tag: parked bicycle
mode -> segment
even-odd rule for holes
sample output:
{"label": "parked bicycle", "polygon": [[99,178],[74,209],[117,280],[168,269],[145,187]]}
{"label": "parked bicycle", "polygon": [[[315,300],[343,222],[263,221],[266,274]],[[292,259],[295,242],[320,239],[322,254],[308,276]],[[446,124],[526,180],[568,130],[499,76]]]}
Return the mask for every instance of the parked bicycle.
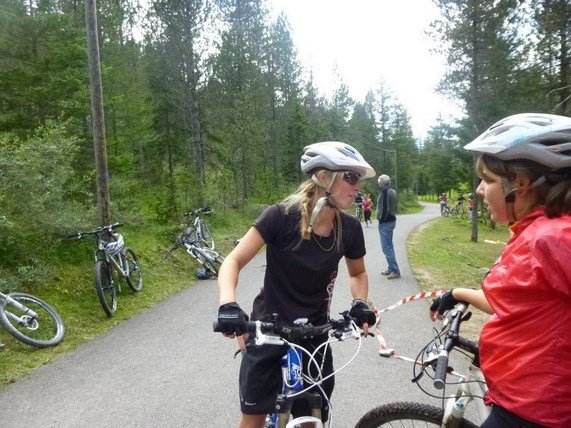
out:
{"label": "parked bicycle", "polygon": [[118,223],[103,226],[91,231],[68,235],[67,238],[73,238],[82,239],[88,236],[93,236],[96,240],[96,248],[94,252],[95,266],[95,286],[99,300],[106,314],[110,317],[116,312],[117,306],[117,291],[121,292],[121,285],[119,281],[115,281],[113,271],[115,271],[120,277],[125,278],[128,285],[132,291],[137,292],[141,290],[143,286],[143,281],[141,267],[138,258],[133,250],[125,246],[123,235],[115,232],[117,228],[124,225]]}
{"label": "parked bicycle", "polygon": [[32,295],[19,292],[14,292],[6,294],[0,292],[0,321],[2,325],[12,336],[28,345],[43,348],[57,345],[62,341],[65,331],[63,320],[56,310],[44,301]]}
{"label": "parked bicycle", "polygon": [[[280,428],[297,427],[303,424],[312,424],[316,428],[323,428],[323,423],[321,419],[322,397],[317,391],[322,383],[349,365],[359,352],[361,345],[361,335],[357,326],[350,316],[348,311],[341,313],[342,319],[332,320],[322,325],[314,326],[305,319],[296,320],[293,325],[281,322],[276,314],[266,321],[252,321],[246,322],[245,330],[255,335],[255,346],[266,345],[286,345],[288,349],[282,358],[282,392],[278,396],[276,402],[276,413],[267,415],[264,428]],[[347,339],[355,339],[359,341],[355,354],[347,363],[324,378],[321,372],[324,363],[318,360],[318,355],[325,355],[327,347],[333,343],[343,341]],[[300,399],[309,401],[311,408],[312,416],[303,416],[290,420],[293,403]],[[313,338],[324,334],[329,334],[329,339],[312,352],[293,342]],[[308,357],[309,366],[316,369],[317,373],[316,377],[310,377],[302,372],[303,357]],[[330,411],[328,427],[333,427],[333,417]],[[213,331],[219,332],[218,322],[214,322]]]}
{"label": "parked bicycle", "polygon": [[449,215],[455,216],[459,214],[458,208],[449,206],[450,205],[445,204],[443,205],[441,205],[441,216],[446,217],[451,216]]}
{"label": "parked bicycle", "polygon": [[[477,427],[477,425],[465,419],[464,416],[467,406],[474,401],[481,421],[486,420],[492,409],[484,404],[483,397],[487,390],[487,386],[482,372],[479,366],[478,344],[460,337],[459,332],[461,323],[470,319],[472,313],[466,312],[467,304],[462,303],[449,312],[441,330],[437,331],[434,338],[420,352],[413,367],[413,382],[428,395],[445,401],[443,407],[438,407],[422,403],[406,402],[399,402],[382,405],[366,413],[357,423],[356,428],[368,428],[390,426],[408,427],[423,422],[422,426],[449,427]],[[449,353],[454,349],[464,354],[469,353],[472,359],[468,375],[464,376],[457,373],[449,366]],[[441,396],[426,390],[419,380],[424,377],[428,377],[436,390],[444,392]],[[388,357],[404,358],[395,354],[390,350],[381,350],[380,355]],[[447,385],[455,386],[456,390],[451,393],[446,391]],[[446,378],[448,374],[455,376],[459,380],[451,381]]]}
{"label": "parked bicycle", "polygon": [[363,211],[362,204],[354,203],[355,205],[355,217],[361,222],[363,218]]}
{"label": "parked bicycle", "polygon": [[192,222],[192,227],[195,231],[197,240],[201,247],[205,246],[214,249],[215,245],[213,235],[209,226],[200,218],[200,214],[207,215],[212,215],[213,209],[209,207],[204,207],[196,210],[184,213],[184,216],[190,218]]}
{"label": "parked bicycle", "polygon": [[212,247],[203,247],[204,241],[195,227],[185,227],[182,233],[174,245],[168,253],[172,253],[180,247],[184,247],[187,253],[204,267],[206,273],[205,277],[207,278],[218,275],[219,268],[225,258],[219,253],[213,249],[214,242],[212,239]]}

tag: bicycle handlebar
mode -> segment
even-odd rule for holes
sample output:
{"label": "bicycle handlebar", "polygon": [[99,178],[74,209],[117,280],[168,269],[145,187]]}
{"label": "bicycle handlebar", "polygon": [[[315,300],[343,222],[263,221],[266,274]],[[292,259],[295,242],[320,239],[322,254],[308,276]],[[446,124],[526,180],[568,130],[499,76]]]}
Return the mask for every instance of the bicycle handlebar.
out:
{"label": "bicycle handlebar", "polygon": [[203,207],[196,210],[187,212],[186,211],[183,215],[186,217],[190,217],[195,216],[199,214],[211,214],[213,211],[213,209],[209,207]]}
{"label": "bicycle handlebar", "polygon": [[[280,338],[288,340],[300,340],[309,339],[326,334],[332,330],[336,330],[332,335],[341,340],[346,337],[344,335],[356,320],[349,316],[348,310],[340,314],[344,317],[337,320],[331,320],[324,324],[320,325],[315,325],[305,322],[297,324],[285,323],[277,321],[246,321],[243,326],[245,331],[256,334],[256,336],[267,334],[272,335],[266,338],[265,343],[283,344]],[[217,321],[214,321],[213,326],[213,332],[222,332],[222,331]],[[273,336],[276,337],[277,340],[267,340]]]}
{"label": "bicycle handlebar", "polygon": [[66,235],[65,238],[72,239],[72,238],[81,239],[86,235],[97,235],[104,231],[111,232],[112,232],[117,228],[123,226],[123,224],[121,223],[113,223],[115,224],[106,225],[90,231],[84,232],[77,232],[76,234]]}
{"label": "bicycle handlebar", "polygon": [[[477,352],[477,345],[469,341],[460,338],[458,333],[460,325],[463,320],[463,316],[469,304],[462,302],[454,309],[451,315],[450,328],[446,335],[444,344],[438,355],[435,370],[435,374],[433,384],[436,389],[440,390],[444,389],[448,370],[449,352],[460,342],[463,347],[472,348],[472,345],[475,346]],[[467,349],[469,350],[473,352],[473,349]]]}

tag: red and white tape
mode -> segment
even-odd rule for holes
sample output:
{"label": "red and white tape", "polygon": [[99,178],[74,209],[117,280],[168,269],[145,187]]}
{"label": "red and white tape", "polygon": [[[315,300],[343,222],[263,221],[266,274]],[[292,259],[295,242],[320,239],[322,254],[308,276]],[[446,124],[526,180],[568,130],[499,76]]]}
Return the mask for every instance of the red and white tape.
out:
{"label": "red and white tape", "polygon": [[373,306],[373,309],[375,313],[377,320],[375,327],[376,330],[375,335],[379,342],[379,351],[380,355],[385,356],[390,356],[394,354],[394,350],[387,347],[386,341],[382,335],[380,329],[380,325],[381,319],[380,314],[394,309],[412,301],[417,300],[429,298],[436,298],[444,293],[449,290],[440,290],[436,291],[428,291],[422,292],[418,294],[405,297],[401,300],[390,306],[380,310]]}

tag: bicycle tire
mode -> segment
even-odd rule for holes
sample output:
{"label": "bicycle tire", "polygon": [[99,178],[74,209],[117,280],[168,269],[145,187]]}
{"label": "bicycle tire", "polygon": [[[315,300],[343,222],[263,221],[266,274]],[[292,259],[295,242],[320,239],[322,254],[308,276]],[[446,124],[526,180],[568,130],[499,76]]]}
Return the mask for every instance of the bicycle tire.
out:
{"label": "bicycle tire", "polygon": [[215,244],[212,232],[210,228],[205,222],[201,221],[200,224],[200,228],[201,242],[207,247],[213,250],[215,248]]}
{"label": "bicycle tire", "polygon": [[138,258],[135,253],[131,248],[125,248],[124,253],[125,262],[128,266],[129,270],[129,274],[126,278],[127,283],[130,289],[134,292],[139,292],[143,287],[143,279],[140,264]]}
{"label": "bicycle tire", "polygon": [[95,267],[95,286],[100,303],[108,317],[110,317],[115,313],[117,306],[117,291],[113,281],[111,267],[106,260],[97,260]]}
{"label": "bicycle tire", "polygon": [[216,261],[215,263],[215,258],[203,249],[195,248],[195,254],[197,259],[212,276],[218,276],[218,269]]}
{"label": "bicycle tire", "polygon": [[[397,402],[379,406],[366,413],[358,422],[355,428],[371,428],[396,426],[401,427],[423,426],[430,427],[440,427],[442,422],[443,414],[443,409],[428,404],[409,402]],[[477,425],[463,418],[458,425],[462,428],[477,428]],[[418,425],[419,422],[423,422],[426,424]]]}
{"label": "bicycle tire", "polygon": [[[15,292],[9,294],[10,297],[38,314],[37,318],[33,318],[25,313],[17,313],[21,311],[7,301],[4,301],[0,307],[0,321],[6,330],[17,339],[28,345],[43,348],[54,346],[61,342],[65,333],[65,329],[63,321],[61,317],[54,308],[42,300],[36,297],[25,293]],[[8,314],[11,314],[23,320],[25,323],[19,323]]]}

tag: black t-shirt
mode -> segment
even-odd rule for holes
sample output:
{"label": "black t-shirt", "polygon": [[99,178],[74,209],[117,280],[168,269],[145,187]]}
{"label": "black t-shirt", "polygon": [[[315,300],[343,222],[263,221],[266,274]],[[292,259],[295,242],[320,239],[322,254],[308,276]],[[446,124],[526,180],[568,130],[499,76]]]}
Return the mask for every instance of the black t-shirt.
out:
{"label": "black t-shirt", "polygon": [[256,320],[263,319],[264,315],[277,313],[284,322],[292,322],[298,318],[308,318],[309,322],[317,324],[327,321],[340,259],[344,256],[351,259],[360,259],[366,254],[362,228],[357,218],[341,212],[342,232],[342,243],[339,251],[334,241],[334,230],[329,237],[321,237],[314,234],[310,240],[301,239],[299,228],[301,217],[299,210],[292,208],[287,215],[283,204],[276,204],[265,210],[253,224],[267,244],[266,256],[267,264],[263,288],[255,299],[253,306],[252,319]]}

